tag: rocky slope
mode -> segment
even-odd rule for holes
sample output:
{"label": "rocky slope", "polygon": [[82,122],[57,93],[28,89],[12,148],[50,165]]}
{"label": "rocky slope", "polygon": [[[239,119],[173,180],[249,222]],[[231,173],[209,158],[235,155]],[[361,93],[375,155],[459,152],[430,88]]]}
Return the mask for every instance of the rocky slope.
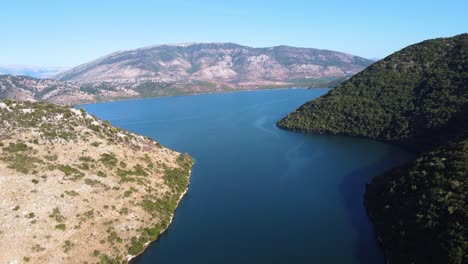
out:
{"label": "rocky slope", "polygon": [[188,155],[175,152],[148,138],[123,131],[80,110],[43,103],[23,102],[6,100],[0,103],[0,191],[2,195],[0,209],[0,263],[120,263],[141,252],[148,241],[155,240],[169,224],[178,202],[187,188],[192,161]]}
{"label": "rocky slope", "polygon": [[467,151],[468,125],[468,33],[449,38],[429,40],[408,47],[374,64],[319,99],[306,103],[297,110],[278,122],[278,126],[287,129],[306,132],[360,136],[376,139],[404,146],[420,154],[415,161],[374,179],[367,189],[365,197],[366,207],[375,224],[390,263],[442,263],[459,264],[468,262],[468,155]]}
{"label": "rocky slope", "polygon": [[71,83],[48,79],[40,79],[27,76],[0,75],[0,99],[28,100],[29,101],[46,101],[58,104],[76,104],[110,100],[123,98],[140,97],[139,93],[135,91],[123,88],[111,87],[102,84],[93,86],[87,86],[83,87]]}
{"label": "rocky slope", "polygon": [[333,51],[283,46],[267,48],[255,48],[229,43],[192,43],[176,45],[161,45],[114,53],[83,65],[76,67],[56,76],[58,80],[83,84],[104,82],[116,85],[137,87],[141,83],[164,83],[171,84],[184,88],[190,88],[194,91],[218,88],[252,88],[266,86],[284,85],[288,86],[309,81],[313,83],[317,79],[346,77],[355,74],[369,65],[374,61],[355,56]]}

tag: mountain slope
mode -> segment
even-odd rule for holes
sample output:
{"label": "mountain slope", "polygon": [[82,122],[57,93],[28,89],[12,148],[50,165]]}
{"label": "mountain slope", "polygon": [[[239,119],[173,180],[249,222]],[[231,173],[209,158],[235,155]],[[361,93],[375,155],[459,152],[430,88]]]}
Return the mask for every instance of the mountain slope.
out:
{"label": "mountain slope", "polygon": [[230,43],[191,43],[193,44],[169,45],[161,45],[114,53],[86,64],[74,68],[56,76],[57,80],[79,83],[87,83],[106,82],[121,85],[136,85],[146,82],[177,84],[184,87],[193,87],[197,89],[209,87],[256,87],[268,85],[294,85],[296,81],[302,81],[310,79],[335,78],[353,75],[372,63],[373,61],[343,53],[325,50],[280,46],[269,48],[253,48]]}
{"label": "mountain slope", "polygon": [[93,102],[121,98],[138,97],[140,93],[123,88],[110,87],[102,84],[90,86],[81,86],[70,83],[47,79],[40,79],[26,76],[0,75],[0,99],[28,100],[29,101],[46,101],[58,104],[76,104]]}
{"label": "mountain slope", "polygon": [[450,143],[433,151],[422,154],[414,161],[404,166],[396,168],[374,179],[366,189],[365,204],[384,244],[387,256],[392,263],[445,263],[460,264],[468,262],[468,203],[467,199],[468,191],[468,139],[454,143]]}
{"label": "mountain slope", "polygon": [[289,130],[368,137],[404,146],[421,154],[415,161],[374,179],[367,188],[365,201],[369,214],[375,223],[377,231],[391,263],[468,263],[468,172],[467,144],[468,132],[468,33],[450,38],[434,39],[410,46],[374,64],[317,100],[306,103],[297,110],[278,122],[278,126]]}
{"label": "mountain slope", "polygon": [[349,80],[319,99],[306,103],[297,110],[278,122],[279,126],[287,129],[319,133],[341,134],[355,136],[362,136],[386,141],[414,149],[419,150],[429,149],[450,139],[460,138],[467,131],[460,128],[459,124],[466,124],[466,118],[468,91],[467,87],[468,79],[467,65],[468,47],[468,35],[464,34],[453,38],[431,40],[410,46],[372,65],[362,72],[354,76]]}
{"label": "mountain slope", "polygon": [[2,196],[0,204],[0,263],[125,263],[129,257],[143,251],[146,243],[156,239],[169,224],[178,202],[187,188],[192,161],[188,155],[175,152],[148,138],[130,133],[112,126],[107,121],[101,121],[81,110],[44,103],[23,102],[7,100],[0,102],[0,192]]}

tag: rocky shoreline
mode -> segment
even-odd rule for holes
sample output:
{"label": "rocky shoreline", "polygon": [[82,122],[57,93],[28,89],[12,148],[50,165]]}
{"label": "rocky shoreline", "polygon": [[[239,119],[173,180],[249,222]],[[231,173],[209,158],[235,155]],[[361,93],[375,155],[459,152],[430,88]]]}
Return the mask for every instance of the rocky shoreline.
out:
{"label": "rocky shoreline", "polygon": [[[155,243],[157,242],[162,234],[167,231],[171,224],[174,216],[175,214],[175,210],[171,215],[169,223],[166,228],[163,229],[158,236],[159,237],[155,240],[146,242],[143,251],[136,255],[128,255],[127,258],[127,262],[129,263],[137,257],[143,254],[147,249],[150,244]],[[179,206],[179,205],[183,198],[188,192],[190,183],[189,184],[183,193],[182,192],[177,202],[177,204],[176,211]],[[189,178],[190,180],[192,170],[191,172],[191,169],[189,172]]]}

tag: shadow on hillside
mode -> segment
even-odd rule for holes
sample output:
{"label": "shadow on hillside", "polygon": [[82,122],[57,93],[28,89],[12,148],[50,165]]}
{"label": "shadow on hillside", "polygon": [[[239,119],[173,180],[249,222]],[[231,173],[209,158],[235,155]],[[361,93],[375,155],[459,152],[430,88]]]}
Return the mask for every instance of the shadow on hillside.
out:
{"label": "shadow on hillside", "polygon": [[357,241],[355,251],[356,257],[361,264],[374,264],[375,256],[371,257],[370,254],[376,250],[370,250],[368,245],[373,245],[380,250],[382,255],[380,263],[384,264],[383,252],[378,244],[371,220],[368,216],[363,203],[366,184],[370,182],[375,176],[379,175],[393,167],[402,164],[399,162],[395,161],[395,152],[389,151],[381,158],[372,164],[354,171],[345,176],[338,186],[338,190],[352,225],[357,234]]}

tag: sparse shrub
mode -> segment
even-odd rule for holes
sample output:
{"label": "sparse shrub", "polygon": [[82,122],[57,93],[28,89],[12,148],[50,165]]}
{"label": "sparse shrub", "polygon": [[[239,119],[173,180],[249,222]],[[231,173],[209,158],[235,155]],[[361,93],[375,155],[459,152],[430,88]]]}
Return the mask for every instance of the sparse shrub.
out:
{"label": "sparse shrub", "polygon": [[55,229],[57,229],[63,231],[66,229],[66,225],[62,223],[60,224],[55,225]]}
{"label": "sparse shrub", "polygon": [[123,215],[127,215],[129,212],[128,208],[122,208],[119,212],[119,214]]}
{"label": "sparse shrub", "polygon": [[68,240],[66,240],[62,248],[63,248],[65,253],[66,253],[72,248],[73,244]]}
{"label": "sparse shrub", "polygon": [[93,187],[97,186],[98,185],[103,184],[100,181],[87,178],[87,179],[84,180],[85,184],[89,185]]}
{"label": "sparse shrub", "polygon": [[9,164],[7,167],[11,169],[15,170],[21,173],[25,174],[29,173],[29,171],[33,170],[37,167],[36,163],[38,163],[42,162],[41,160],[35,157],[30,156],[26,155],[23,153],[14,153],[14,154],[4,157],[0,158],[0,160],[1,160]]}
{"label": "sparse shrub", "polygon": [[35,252],[40,252],[45,250],[45,248],[38,244],[34,245],[31,249]]}
{"label": "sparse shrub", "polygon": [[20,142],[16,143],[9,143],[9,146],[5,147],[3,147],[3,151],[13,153],[18,152],[22,152],[30,150],[31,148],[27,146],[27,144]]}
{"label": "sparse shrub", "polygon": [[66,194],[70,196],[74,197],[79,195],[79,193],[73,190],[71,191],[65,191],[65,195]]}
{"label": "sparse shrub", "polygon": [[100,160],[105,166],[110,167],[115,167],[118,161],[115,155],[116,154],[110,153],[105,153],[101,155],[101,159]]}
{"label": "sparse shrub", "polygon": [[69,165],[60,165],[56,168],[61,171],[67,176],[74,176],[74,178],[80,178],[84,176],[84,175],[82,172],[75,168]]}
{"label": "sparse shrub", "polygon": [[82,156],[78,159],[81,161],[86,162],[93,162],[96,161],[92,158],[88,156]]}
{"label": "sparse shrub", "polygon": [[60,210],[57,206],[56,208],[54,208],[52,212],[49,216],[50,218],[54,218],[57,222],[61,222],[65,220],[65,217],[62,215],[61,214]]}

